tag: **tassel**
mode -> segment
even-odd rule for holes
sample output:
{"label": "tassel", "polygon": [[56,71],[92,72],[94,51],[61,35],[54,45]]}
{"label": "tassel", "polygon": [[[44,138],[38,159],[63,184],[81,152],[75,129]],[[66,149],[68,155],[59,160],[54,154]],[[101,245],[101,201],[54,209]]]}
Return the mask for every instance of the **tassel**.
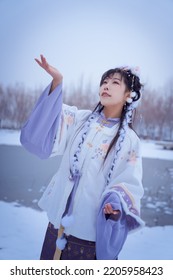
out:
{"label": "tassel", "polygon": [[72,215],[68,216],[70,215],[66,215],[61,219],[61,223],[64,228],[71,226],[74,221],[74,217]]}
{"label": "tassel", "polygon": [[63,234],[60,238],[57,238],[56,242],[56,246],[61,250],[63,250],[64,249],[67,242],[66,238],[65,238]]}

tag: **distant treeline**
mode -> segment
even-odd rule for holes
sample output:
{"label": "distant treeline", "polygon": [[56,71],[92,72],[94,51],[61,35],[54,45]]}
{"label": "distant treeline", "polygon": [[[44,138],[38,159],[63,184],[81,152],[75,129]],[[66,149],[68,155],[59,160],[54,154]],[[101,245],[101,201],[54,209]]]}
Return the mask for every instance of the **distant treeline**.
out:
{"label": "distant treeline", "polygon": [[[142,98],[138,107],[135,118],[135,129],[140,137],[157,140],[173,140],[173,83],[170,82],[166,89],[154,90],[145,88],[142,94]],[[20,129],[22,125],[27,119],[43,89],[30,90],[20,85],[10,86],[4,87],[0,84],[0,128],[16,129]],[[94,92],[93,87],[89,84],[84,88],[80,82],[78,87],[70,87],[70,89],[64,89],[64,103],[77,106],[80,109],[89,109],[93,110],[99,101],[98,92]]]}

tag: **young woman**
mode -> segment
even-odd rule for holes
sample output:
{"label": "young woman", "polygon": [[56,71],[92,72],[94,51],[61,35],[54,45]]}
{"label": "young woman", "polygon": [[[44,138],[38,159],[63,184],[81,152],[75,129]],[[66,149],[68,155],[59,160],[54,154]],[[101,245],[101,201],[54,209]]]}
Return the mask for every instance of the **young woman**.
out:
{"label": "young woman", "polygon": [[62,154],[62,161],[59,169],[52,179],[39,202],[39,206],[47,212],[49,222],[41,254],[41,259],[55,259],[59,248],[59,258],[63,260],[68,259],[117,259],[125,241],[128,233],[144,225],[140,217],[140,200],[143,194],[142,179],[142,169],[139,138],[132,128],[132,120],[133,112],[140,97],[141,84],[138,76],[129,69],[125,68],[117,68],[106,71],[101,78],[99,94],[100,100],[93,112],[89,110],[79,110],[74,106],[64,105],[62,99],[62,83],[63,77],[59,71],[48,64],[42,54],[40,60],[36,59],[37,63],[52,76],[53,80],[40,97],[28,120],[23,127],[21,133],[21,144],[29,151],[42,158],[46,158]]}

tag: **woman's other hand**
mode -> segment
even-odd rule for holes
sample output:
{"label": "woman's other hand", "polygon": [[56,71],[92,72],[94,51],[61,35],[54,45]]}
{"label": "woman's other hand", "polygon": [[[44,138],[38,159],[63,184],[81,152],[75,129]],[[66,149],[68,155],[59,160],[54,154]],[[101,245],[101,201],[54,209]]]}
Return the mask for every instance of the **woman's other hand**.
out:
{"label": "woman's other hand", "polygon": [[120,213],[120,211],[118,210],[113,210],[113,209],[110,203],[106,203],[108,204],[105,204],[104,208],[103,212],[104,210],[104,214],[114,214],[115,215]]}

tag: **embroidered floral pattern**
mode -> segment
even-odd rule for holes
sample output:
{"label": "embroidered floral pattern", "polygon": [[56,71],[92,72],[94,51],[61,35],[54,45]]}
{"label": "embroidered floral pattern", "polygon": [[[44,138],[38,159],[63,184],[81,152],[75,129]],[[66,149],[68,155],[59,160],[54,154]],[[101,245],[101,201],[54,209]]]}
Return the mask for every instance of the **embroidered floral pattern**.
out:
{"label": "embroidered floral pattern", "polygon": [[131,163],[132,164],[136,164],[136,162],[139,157],[139,155],[138,157],[136,153],[133,149],[131,152],[130,150],[128,154],[129,156],[127,160],[127,162]]}
{"label": "embroidered floral pattern", "polygon": [[95,149],[94,154],[91,158],[93,159],[101,157],[103,160],[104,158],[109,146],[108,140],[104,140],[100,145],[99,147]]}
{"label": "embroidered floral pattern", "polygon": [[103,143],[100,148],[103,152],[104,153],[106,153],[108,149],[109,145],[110,144],[104,143]]}
{"label": "embroidered floral pattern", "polygon": [[97,126],[96,129],[97,132],[99,132],[103,129],[102,128],[101,126]]}
{"label": "embroidered floral pattern", "polygon": [[94,147],[92,146],[94,145],[90,142],[87,142],[87,146],[90,148]]}
{"label": "embroidered floral pattern", "polygon": [[67,125],[71,125],[75,122],[74,121],[75,114],[67,110],[64,110],[64,120]]}

